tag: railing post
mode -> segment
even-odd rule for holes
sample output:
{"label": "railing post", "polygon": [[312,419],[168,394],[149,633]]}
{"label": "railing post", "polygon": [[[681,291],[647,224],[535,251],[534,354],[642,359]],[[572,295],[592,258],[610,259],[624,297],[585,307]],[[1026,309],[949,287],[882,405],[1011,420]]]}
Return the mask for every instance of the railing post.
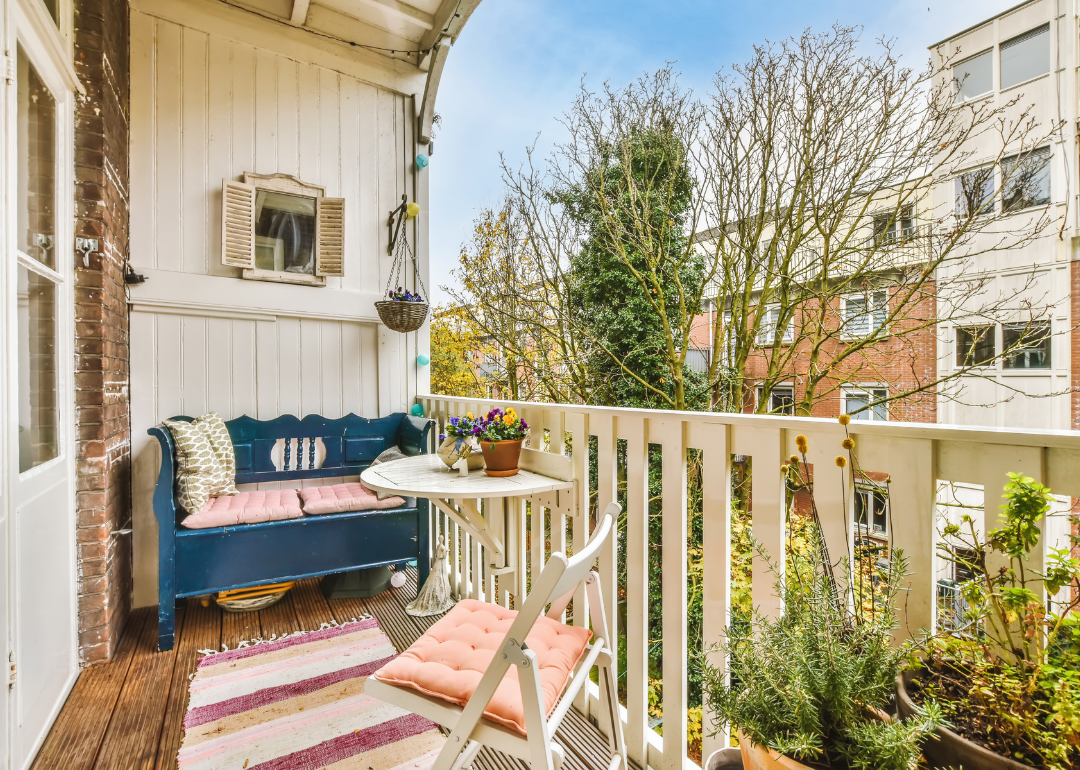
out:
{"label": "railing post", "polygon": [[763,555],[755,553],[752,560],[752,594],[754,607],[768,617],[779,617],[783,610],[783,598],[775,594],[774,581],[784,579],[786,535],[785,530],[785,482],[779,468],[787,460],[781,448],[788,443],[783,441],[785,430],[777,428],[756,428],[739,426],[733,429],[734,452],[752,456],[751,492],[752,496],[752,530],[754,538],[760,543],[769,559],[773,561],[780,574],[774,576]]}
{"label": "railing post", "polygon": [[[708,664],[727,674],[727,657],[716,647],[724,642],[730,621],[731,565],[731,518],[732,514],[731,473],[732,469],[728,426],[721,424],[693,423],[689,430],[689,444],[702,451],[703,514],[702,549],[703,566],[702,587],[702,645]],[[704,702],[702,723],[703,733],[702,755],[703,761],[714,752],[728,745],[729,729],[725,728],[714,735],[709,735],[714,715]]]}
{"label": "railing post", "polygon": [[626,686],[627,716],[626,737],[629,759],[644,769],[647,763],[648,699],[648,613],[649,501],[648,434],[649,421],[635,414],[618,417],[618,433],[627,440],[626,549],[627,576],[626,597]]}
{"label": "railing post", "polygon": [[686,543],[688,524],[687,499],[687,457],[683,421],[669,418],[659,423],[662,448],[662,603],[663,707],[664,721],[662,770],[682,770],[687,753],[687,734],[686,727],[687,705],[688,636],[687,625],[687,579],[688,563]]}
{"label": "railing post", "polygon": [[[609,412],[592,416],[591,426],[598,439],[597,474],[598,492],[597,511],[602,512],[611,503],[617,500],[616,440],[614,430],[614,417]],[[617,520],[614,524],[612,535],[599,553],[598,570],[601,594],[606,608],[609,627],[600,631],[594,629],[594,633],[601,633],[613,649],[617,650],[618,578],[617,561],[619,530]],[[617,704],[612,704],[610,708],[604,701],[607,695],[606,691],[601,687],[601,713],[617,713]],[[618,681],[618,661],[616,656],[611,669],[612,676]]]}
{"label": "railing post", "polygon": [[[589,517],[589,495],[590,487],[589,464],[589,426],[587,413],[581,412],[567,414],[566,427],[572,435],[573,445],[572,467],[575,482],[572,521],[572,545],[575,553],[584,548],[590,536]],[[587,628],[589,621],[588,605],[584,584],[575,591],[573,602],[573,626]],[[590,707],[588,696],[583,688],[575,700],[575,705],[582,715],[589,717]],[[551,530],[554,538],[555,529],[554,524]]]}

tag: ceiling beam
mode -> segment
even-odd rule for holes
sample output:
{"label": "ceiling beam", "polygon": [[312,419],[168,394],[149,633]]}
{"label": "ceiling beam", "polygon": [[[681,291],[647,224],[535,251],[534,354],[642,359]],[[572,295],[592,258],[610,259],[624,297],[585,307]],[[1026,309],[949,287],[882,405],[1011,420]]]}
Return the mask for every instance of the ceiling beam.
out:
{"label": "ceiling beam", "polygon": [[303,26],[306,22],[311,0],[294,0],[291,16],[290,20],[292,24],[299,26]]}
{"label": "ceiling beam", "polygon": [[419,49],[424,50],[434,46],[437,40],[444,36],[449,36],[452,42],[456,42],[457,37],[468,18],[480,3],[482,0],[444,0],[432,18],[434,22],[433,28],[424,34],[419,43]]}
{"label": "ceiling beam", "polygon": [[418,116],[418,144],[426,144],[430,142],[431,138],[435,101],[436,96],[447,55],[452,45],[450,37],[446,36],[436,42],[433,50],[424,93]]}
{"label": "ceiling beam", "polygon": [[426,30],[434,30],[434,20],[433,16],[399,0],[358,0],[360,3],[379,10],[390,16],[421,27]]}

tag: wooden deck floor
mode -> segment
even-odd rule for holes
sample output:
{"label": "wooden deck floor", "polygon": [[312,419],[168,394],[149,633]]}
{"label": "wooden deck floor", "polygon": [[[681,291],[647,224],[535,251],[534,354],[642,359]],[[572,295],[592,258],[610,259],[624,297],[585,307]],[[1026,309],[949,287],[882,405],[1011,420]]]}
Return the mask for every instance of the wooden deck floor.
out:
{"label": "wooden deck floor", "polygon": [[[232,614],[193,601],[177,611],[175,646],[170,652],[156,653],[156,611],[151,608],[136,610],[130,618],[112,662],[84,669],[45,741],[32,770],[171,770],[176,769],[190,676],[195,670],[199,650],[233,648],[243,640],[315,629],[332,619],[343,623],[364,614],[374,615],[399,652],[416,640],[437,618],[412,618],[402,610],[415,595],[415,571],[409,571],[409,582],[400,589],[391,589],[372,599],[325,600],[315,580],[302,581],[279,603],[259,613]],[[556,737],[566,749],[566,770],[599,770],[605,766],[606,741],[587,720],[571,710]],[[527,770],[527,764],[485,748],[474,764],[475,770]]]}

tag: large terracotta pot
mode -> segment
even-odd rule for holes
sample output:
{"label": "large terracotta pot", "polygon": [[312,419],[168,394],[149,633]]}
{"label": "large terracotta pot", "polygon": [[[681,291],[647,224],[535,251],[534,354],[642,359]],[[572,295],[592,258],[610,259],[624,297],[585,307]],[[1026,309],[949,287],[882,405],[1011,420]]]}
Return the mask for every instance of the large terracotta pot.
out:
{"label": "large terracotta pot", "polygon": [[450,467],[463,457],[467,457],[467,466],[470,471],[478,470],[484,467],[484,457],[474,437],[467,437],[447,436],[438,449],[437,454],[444,463]]}
{"label": "large terracotta pot", "polygon": [[[966,739],[946,728],[940,726],[936,732],[936,739],[927,740],[923,747],[924,756],[931,768],[947,768],[962,767],[966,770],[1032,770],[1031,766],[1000,755]],[[902,718],[914,716],[917,708],[907,692],[906,685],[913,675],[912,671],[904,671],[896,678],[897,694],[897,711]]]}
{"label": "large terracotta pot", "polygon": [[740,732],[738,736],[741,750],[743,767],[749,770],[811,770],[808,766],[789,757],[780,754],[773,749],[755,744],[748,738]]}
{"label": "large terracotta pot", "polygon": [[513,440],[491,441],[480,439],[480,444],[486,466],[485,473],[492,476],[511,476],[518,473],[518,464],[522,446],[522,440]]}

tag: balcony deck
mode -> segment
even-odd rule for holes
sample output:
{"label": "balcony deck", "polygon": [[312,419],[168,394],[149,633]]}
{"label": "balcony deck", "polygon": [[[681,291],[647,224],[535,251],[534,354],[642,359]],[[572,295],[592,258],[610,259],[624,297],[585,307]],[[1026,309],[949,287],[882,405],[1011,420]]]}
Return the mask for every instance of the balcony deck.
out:
{"label": "balcony deck", "polygon": [[[374,615],[399,652],[418,638],[437,618],[412,618],[402,610],[415,594],[415,571],[409,570],[409,582],[401,588],[389,590],[372,599],[325,599],[315,580],[302,581],[279,603],[258,613],[232,614],[192,601],[178,611],[175,649],[164,653],[156,652],[156,614],[152,607],[133,611],[112,662],[84,669],[32,766],[34,770],[130,770],[174,770],[182,736],[182,722],[186,707],[189,677],[195,670],[199,649],[220,649],[223,643],[233,649],[242,640],[317,628],[332,619],[342,623],[365,613]],[[566,770],[588,770],[605,767],[606,741],[590,723],[572,710],[556,737],[566,750]],[[485,748],[474,764],[475,770],[527,770],[527,764]]]}

